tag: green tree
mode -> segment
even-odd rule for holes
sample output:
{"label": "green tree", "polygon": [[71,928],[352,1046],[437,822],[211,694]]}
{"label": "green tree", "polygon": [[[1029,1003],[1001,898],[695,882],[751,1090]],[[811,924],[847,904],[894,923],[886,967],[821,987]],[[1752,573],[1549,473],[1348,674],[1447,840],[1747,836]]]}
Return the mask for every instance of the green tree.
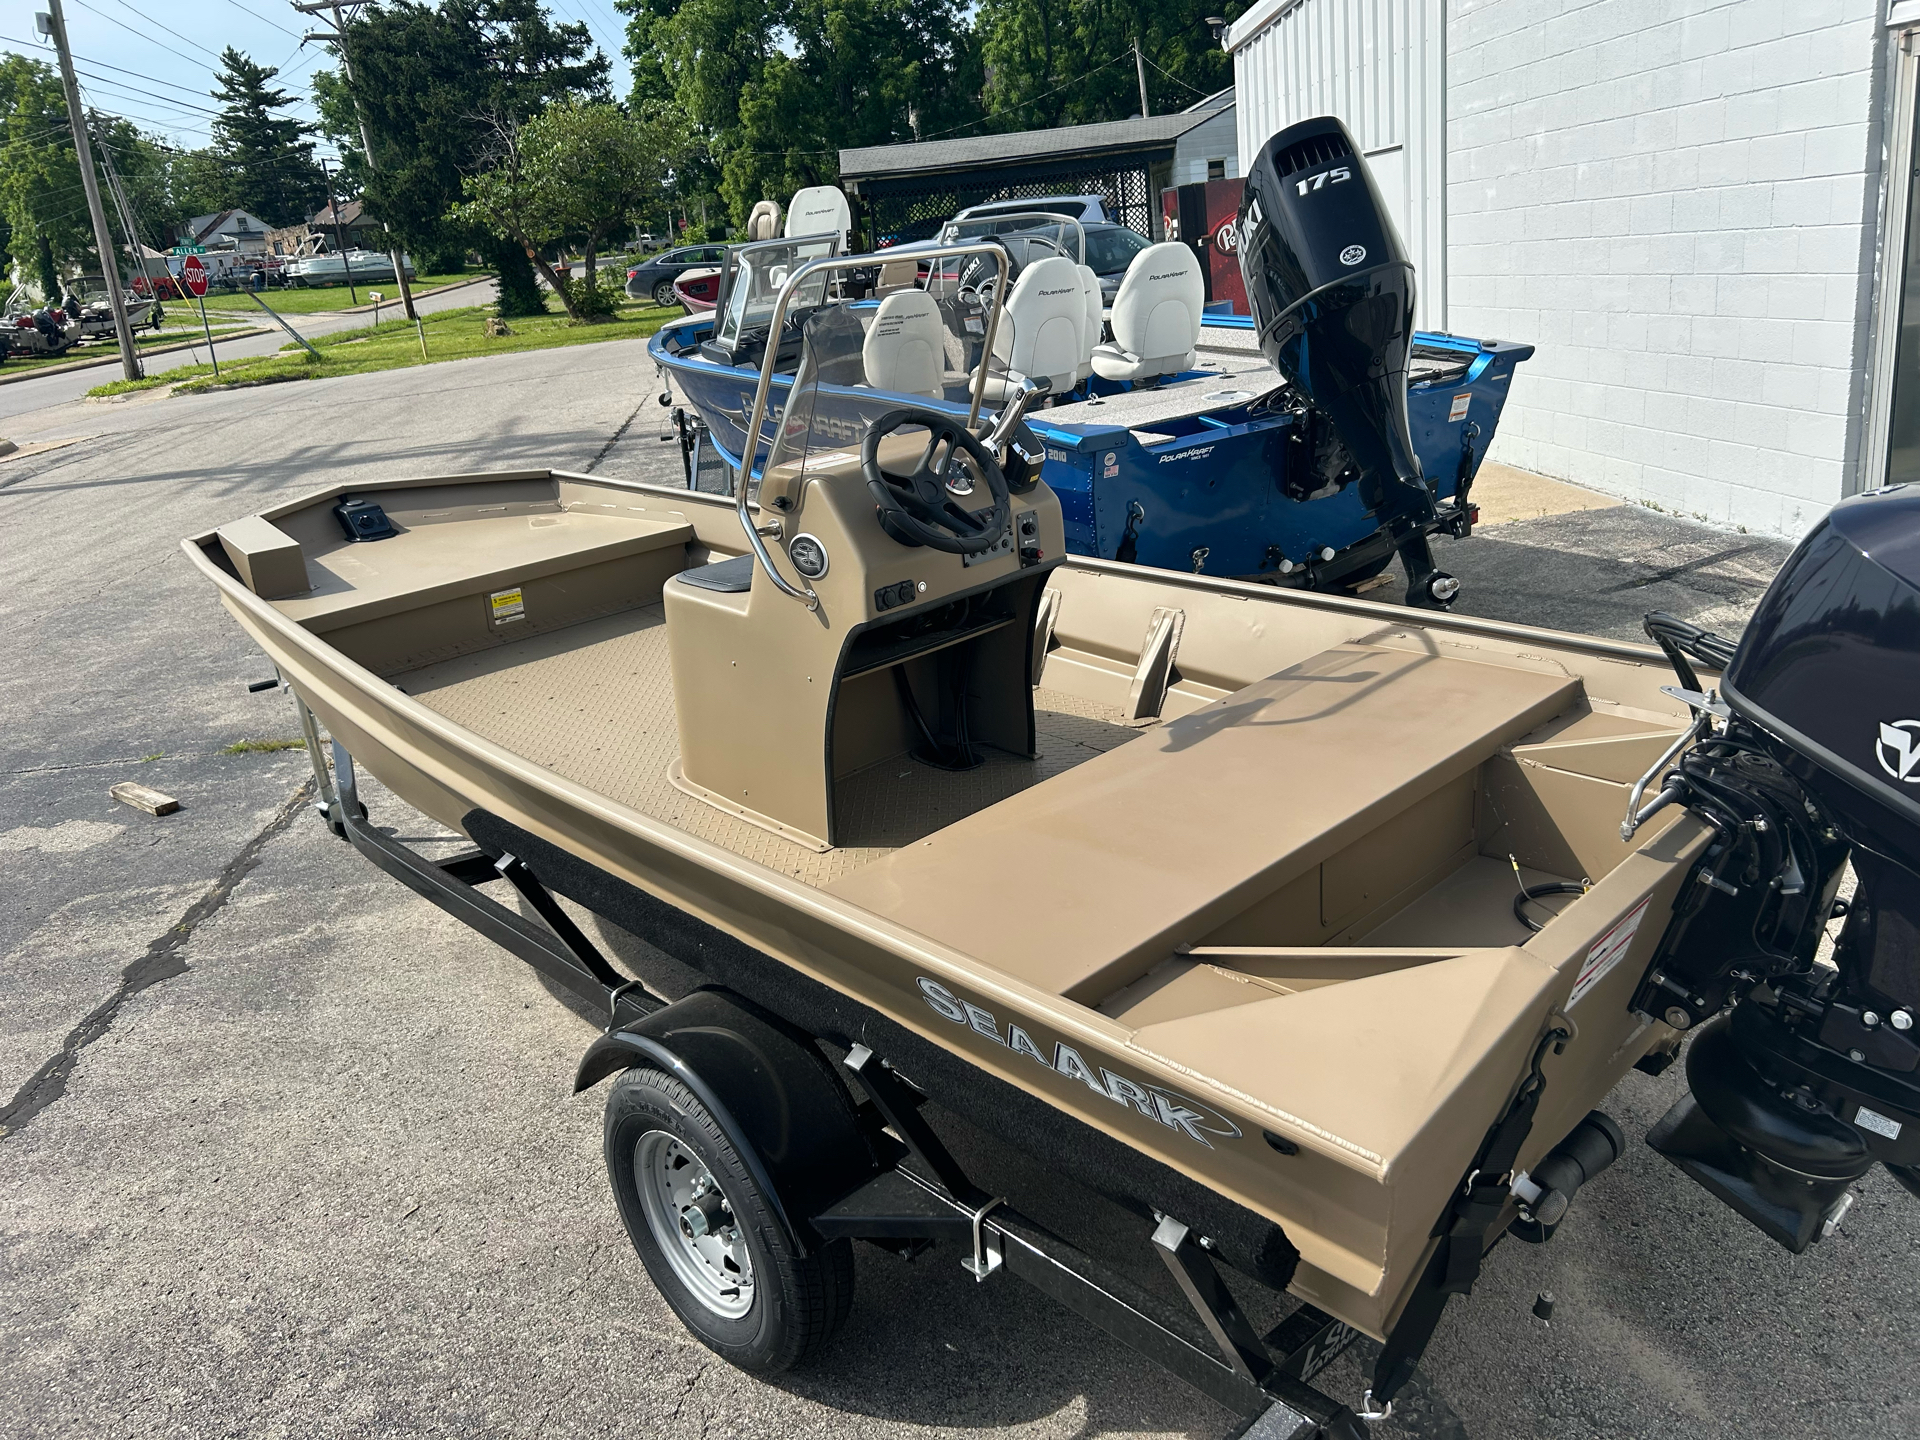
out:
{"label": "green tree", "polygon": [[[574,95],[605,99],[607,66],[583,24],[554,24],[537,0],[444,0],[438,4],[394,0],[362,12],[343,33],[354,81],[350,87],[343,71],[316,71],[313,84],[325,133],[341,148],[349,185],[361,194],[368,214],[386,224],[410,251],[480,248],[500,275],[500,312],[506,316],[544,310],[522,247],[456,216],[466,177],[483,169],[496,142],[494,121],[515,127],[555,100]],[[370,168],[361,146],[359,114],[364,112],[376,162]]]}
{"label": "green tree", "polygon": [[261,66],[229,46],[221,53],[222,70],[212,94],[222,108],[212,127],[214,155],[230,169],[231,207],[248,209],[273,225],[295,224],[320,207],[325,191],[324,177],[313,157],[312,127],[282,112],[294,102],[288,92],[269,86],[278,69]]}
{"label": "green tree", "polygon": [[449,208],[451,218],[459,223],[500,236],[507,244],[516,247],[541,274],[573,319],[583,318],[576,303],[540,251],[562,235],[554,209],[529,172],[522,128],[508,119],[495,120],[491,166],[464,180],[466,199]]}
{"label": "green tree", "polygon": [[[626,224],[659,186],[660,155],[655,126],[636,120],[609,103],[570,101],[557,102],[521,126],[503,120],[495,126],[495,164],[466,182],[467,199],[455,209],[458,220],[490,229],[528,251],[572,318],[580,320],[600,311],[595,280],[595,253],[611,231]],[[561,281],[539,252],[562,238],[584,240],[586,275],[577,295]]]}
{"label": "green tree", "polygon": [[90,263],[93,238],[60,79],[51,66],[18,55],[0,57],[0,208],[4,208],[10,233],[9,247],[33,272],[45,298],[57,299],[61,273]]}
{"label": "green tree", "polygon": [[1155,115],[1178,110],[1232,83],[1232,65],[1204,21],[1209,14],[1235,18],[1247,6],[1239,0],[1222,6],[1215,0],[1139,0],[1123,5],[1100,0],[982,0],[975,21],[986,78],[984,97],[995,130],[1011,131],[1123,119],[1140,113],[1139,89],[1132,59],[1132,44],[1139,39],[1146,74],[1149,103]]}
{"label": "green tree", "polygon": [[978,119],[979,56],[960,0],[615,0],[629,16],[626,50],[635,74],[632,108],[641,115],[670,106],[681,118],[691,151],[675,167],[672,186],[683,201],[712,193],[722,200],[737,224],[760,198],[787,199],[795,189],[836,179],[838,148],[909,141]]}
{"label": "green tree", "polygon": [[661,124],[640,122],[610,103],[567,99],[554,104],[526,124],[522,137],[527,171],[551,211],[551,227],[561,235],[583,241],[587,305],[596,310],[596,254],[611,232],[626,225],[657,194],[662,178]]}

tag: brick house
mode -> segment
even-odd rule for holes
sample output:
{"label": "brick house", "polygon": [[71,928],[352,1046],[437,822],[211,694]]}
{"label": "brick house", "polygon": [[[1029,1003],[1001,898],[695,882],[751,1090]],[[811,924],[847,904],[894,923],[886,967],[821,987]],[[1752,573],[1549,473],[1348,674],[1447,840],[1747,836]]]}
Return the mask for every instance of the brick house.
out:
{"label": "brick house", "polygon": [[1582,6],[1542,0],[1258,0],[1224,37],[1235,58],[1242,163],[1284,125],[1320,113],[1346,119],[1397,212],[1395,219],[1420,270],[1422,326],[1537,343],[1538,354],[1519,370],[1494,457],[1626,498],[1768,533],[1797,537],[1838,498],[1890,480],[1920,479],[1920,324],[1901,326],[1903,309],[1920,320],[1920,255],[1909,257],[1920,0],[1607,0]]}

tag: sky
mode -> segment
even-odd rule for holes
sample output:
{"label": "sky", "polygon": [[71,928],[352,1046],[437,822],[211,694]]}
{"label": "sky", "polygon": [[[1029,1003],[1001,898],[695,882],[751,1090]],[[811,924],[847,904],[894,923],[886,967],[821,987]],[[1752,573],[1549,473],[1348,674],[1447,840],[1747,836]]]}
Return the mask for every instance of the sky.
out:
{"label": "sky", "polygon": [[[210,97],[221,49],[229,44],[260,64],[280,69],[274,84],[297,98],[293,112],[308,122],[318,120],[308,83],[313,70],[331,68],[334,59],[320,42],[301,43],[301,35],[329,25],[295,11],[286,0],[62,0],[84,102],[101,112],[120,115],[182,149],[207,146],[216,102]],[[631,76],[619,48],[625,30],[610,0],[546,0],[545,9],[559,23],[583,22],[612,64],[611,85],[616,98],[626,96]],[[55,64],[54,48],[37,36],[33,15],[48,8],[47,0],[0,0],[0,48]],[[332,155],[332,147],[321,139],[316,154]]]}

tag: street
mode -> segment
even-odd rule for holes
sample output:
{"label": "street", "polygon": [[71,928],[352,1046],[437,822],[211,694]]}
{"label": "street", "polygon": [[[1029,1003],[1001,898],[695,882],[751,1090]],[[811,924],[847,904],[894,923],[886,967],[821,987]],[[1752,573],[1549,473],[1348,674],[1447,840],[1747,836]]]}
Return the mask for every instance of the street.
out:
{"label": "street", "polygon": [[[0,386],[0,422],[53,404],[82,399],[90,389],[122,377],[116,362]],[[272,332],[225,342],[215,336],[215,354],[222,358],[271,354],[292,342],[264,312],[255,309],[250,317],[246,311],[208,312],[212,322],[255,319]],[[490,280],[419,297],[416,312],[428,315],[443,310],[491,303],[495,296],[495,284]],[[293,315],[286,318],[296,331],[309,338],[372,323],[374,315],[325,312],[311,315]],[[172,367],[206,362],[206,346],[202,343],[192,348],[146,358],[147,374],[159,374]],[[198,311],[189,301],[171,302],[170,320],[177,323],[190,317],[198,324]],[[381,306],[380,319],[389,322],[400,314],[398,305]],[[265,294],[267,305],[274,305],[274,294]],[[348,293],[343,289],[339,292],[344,306]]]}
{"label": "street", "polygon": [[[9,439],[83,441],[0,462],[0,524],[8,538],[0,696],[0,842],[10,903],[0,909],[0,1101],[30,1095],[0,1142],[0,1428],[17,1436],[407,1435],[792,1436],[1226,1436],[1232,1417],[1007,1275],[977,1285],[943,1248],[910,1263],[861,1247],[852,1320],[817,1365],[770,1384],[733,1371],[688,1336],[650,1285],[615,1215],[600,1157],[600,1094],[570,1095],[573,1066],[596,1032],[519,963],[364,862],[300,804],[310,772],[302,750],[227,753],[234,742],[298,736],[289,700],[245,689],[271,673],[179,551],[179,539],[328,483],[546,466],[676,483],[681,470],[642,341],[597,344],[197,396],[79,402],[106,368],[0,387]],[[1605,1106],[1630,1137],[1627,1156],[1585,1190],[1552,1245],[1501,1244],[1469,1301],[1454,1301],[1422,1368],[1475,1440],[1920,1434],[1920,1399],[1904,1359],[1920,1352],[1911,1278],[1920,1248],[1920,1209],[1877,1169],[1836,1237],[1793,1258],[1638,1142],[1684,1088],[1679,1067],[1656,1079],[1631,1073]],[[1637,640],[1642,613],[1659,607],[1736,632],[1790,546],[1623,505],[1512,521],[1440,550],[1463,584],[1463,612]],[[1138,1222],[1097,1196],[1061,1190],[1045,1220],[1164,1288]],[[989,1177],[1034,1175],[1036,1166],[949,1119],[954,1144]],[[447,837],[369,782],[372,821],[423,845]],[[640,940],[596,930],[671,994],[694,983]],[[107,798],[126,779],[178,796],[180,812],[156,819]],[[1351,1353],[1317,1383],[1357,1406],[1366,1377]],[[1283,1307],[1241,1284],[1243,1303],[1262,1329]],[[484,303],[480,286],[424,302]],[[1550,1325],[1530,1310],[1543,1290],[1557,1301]]]}

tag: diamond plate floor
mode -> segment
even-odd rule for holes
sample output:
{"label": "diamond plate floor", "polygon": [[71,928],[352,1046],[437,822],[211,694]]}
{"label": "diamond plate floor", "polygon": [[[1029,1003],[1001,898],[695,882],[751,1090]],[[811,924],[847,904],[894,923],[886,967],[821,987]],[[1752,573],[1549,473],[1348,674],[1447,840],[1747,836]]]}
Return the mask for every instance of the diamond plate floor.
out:
{"label": "diamond plate floor", "polygon": [[1046,689],[1036,691],[1039,759],[1029,760],[989,750],[987,764],[964,774],[940,771],[900,755],[845,777],[837,786],[837,822],[846,843],[820,854],[704,804],[673,787],[666,774],[679,749],[663,608],[654,604],[394,676],[402,690],[458,724],[574,782],[749,859],[822,887],[867,863],[1132,738],[1140,731],[1120,724],[1118,710]]}

